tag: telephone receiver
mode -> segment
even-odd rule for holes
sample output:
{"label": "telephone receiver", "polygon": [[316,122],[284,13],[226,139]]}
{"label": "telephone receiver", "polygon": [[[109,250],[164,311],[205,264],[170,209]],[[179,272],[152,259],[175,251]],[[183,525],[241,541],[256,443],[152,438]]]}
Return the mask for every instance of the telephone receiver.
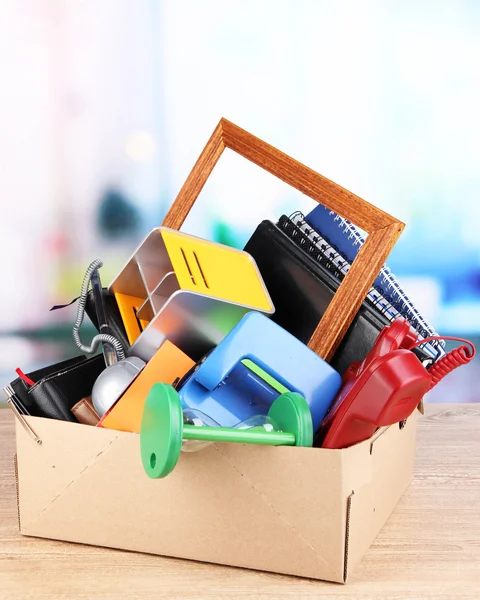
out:
{"label": "telephone receiver", "polygon": [[381,331],[372,349],[362,362],[352,363],[343,376],[341,389],[319,429],[315,439],[315,445],[324,448],[344,448],[370,438],[378,427],[386,426],[404,421],[416,409],[424,395],[432,386],[432,377],[411,349],[417,343],[418,335],[404,318],[399,318]]}

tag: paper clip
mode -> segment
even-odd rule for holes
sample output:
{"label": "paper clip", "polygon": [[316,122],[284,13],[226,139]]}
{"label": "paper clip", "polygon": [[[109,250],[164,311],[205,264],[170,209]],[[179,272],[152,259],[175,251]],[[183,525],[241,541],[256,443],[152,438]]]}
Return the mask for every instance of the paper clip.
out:
{"label": "paper clip", "polygon": [[7,397],[7,402],[14,413],[16,417],[33,440],[38,444],[42,444],[42,441],[31,427],[24,417],[20,412],[15,404],[15,400],[16,396],[12,389],[8,386],[3,388],[5,393]]}

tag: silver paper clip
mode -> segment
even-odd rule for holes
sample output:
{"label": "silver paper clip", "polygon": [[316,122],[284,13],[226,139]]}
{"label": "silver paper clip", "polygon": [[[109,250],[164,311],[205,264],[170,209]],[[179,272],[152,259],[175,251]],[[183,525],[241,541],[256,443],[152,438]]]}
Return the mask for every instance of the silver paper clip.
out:
{"label": "silver paper clip", "polygon": [[42,441],[31,427],[24,417],[20,412],[17,407],[15,403],[16,396],[13,390],[9,386],[3,387],[3,389],[7,397],[7,402],[14,413],[16,417],[33,440],[38,444],[42,444]]}

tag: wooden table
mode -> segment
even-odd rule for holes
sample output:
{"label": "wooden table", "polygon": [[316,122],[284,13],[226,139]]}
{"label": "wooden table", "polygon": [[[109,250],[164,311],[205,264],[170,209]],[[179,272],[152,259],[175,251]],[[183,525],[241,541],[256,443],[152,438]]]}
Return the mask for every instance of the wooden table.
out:
{"label": "wooden table", "polygon": [[1,600],[98,598],[115,600],[182,599],[275,599],[280,597],[310,599],[350,598],[363,599],[414,600],[428,598],[439,600],[480,599],[480,405],[426,404],[426,417],[420,418],[415,478],[413,483],[353,576],[346,586],[278,575],[66,543],[23,537],[18,532],[13,465],[14,439],[13,415],[9,409],[0,410],[0,595]]}

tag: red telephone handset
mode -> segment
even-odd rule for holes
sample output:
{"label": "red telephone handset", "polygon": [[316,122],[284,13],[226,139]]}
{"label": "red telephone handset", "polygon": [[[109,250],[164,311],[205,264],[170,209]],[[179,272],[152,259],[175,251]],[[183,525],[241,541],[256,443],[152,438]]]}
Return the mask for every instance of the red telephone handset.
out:
{"label": "red telephone handset", "polygon": [[417,341],[418,335],[404,318],[398,318],[389,326],[383,328],[370,352],[362,362],[353,363],[344,374],[340,391],[318,431],[315,440],[315,445],[325,448],[344,448],[370,438],[378,427],[390,425],[403,421],[415,410],[426,392],[444,376],[454,368],[472,360],[475,355],[475,347],[469,342],[472,349],[470,353],[467,347],[463,346],[444,356],[428,372],[412,350],[414,346],[422,344],[431,339]]}

